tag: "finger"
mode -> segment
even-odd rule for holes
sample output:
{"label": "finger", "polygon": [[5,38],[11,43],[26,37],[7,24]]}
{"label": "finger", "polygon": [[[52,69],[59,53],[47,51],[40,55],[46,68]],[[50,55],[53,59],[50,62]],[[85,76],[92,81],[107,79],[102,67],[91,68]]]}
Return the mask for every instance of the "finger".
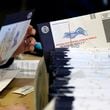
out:
{"label": "finger", "polygon": [[34,51],[34,46],[31,45],[31,46],[26,47],[24,52],[30,51],[30,52]]}
{"label": "finger", "polygon": [[36,33],[36,30],[33,28],[34,27],[30,25],[28,28],[26,35],[27,37],[33,35],[37,34]]}
{"label": "finger", "polygon": [[35,45],[36,41],[33,37],[30,37],[30,45]]}
{"label": "finger", "polygon": [[33,52],[34,50],[34,46],[30,46],[29,49],[30,52]]}
{"label": "finger", "polygon": [[36,42],[36,40],[32,37],[30,37],[25,40],[25,45],[28,46],[33,45],[34,46]]}
{"label": "finger", "polygon": [[25,53],[27,51],[33,51],[34,50],[34,46],[36,42],[34,38],[30,37],[32,38],[28,38],[25,43],[26,43],[25,46],[25,51],[24,49]]}

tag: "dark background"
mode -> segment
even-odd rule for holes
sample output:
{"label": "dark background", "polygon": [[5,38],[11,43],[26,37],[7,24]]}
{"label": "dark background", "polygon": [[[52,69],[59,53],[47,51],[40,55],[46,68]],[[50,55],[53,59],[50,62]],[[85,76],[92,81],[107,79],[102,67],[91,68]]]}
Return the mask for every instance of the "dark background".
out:
{"label": "dark background", "polygon": [[87,14],[100,11],[106,10],[110,9],[110,5],[109,0],[0,0],[0,24],[1,24],[4,18],[4,17],[7,13],[11,13],[16,12],[22,10],[28,9],[32,9],[35,8],[36,10],[35,17],[34,15],[33,22],[37,23],[46,22],[54,20],[62,19],[77,16]]}
{"label": "dark background", "polygon": [[6,15],[9,14],[20,11],[30,9],[35,9],[36,11],[35,10],[34,15],[31,23],[36,29],[36,24],[39,23],[47,22],[57,20],[73,17],[79,16],[81,15],[90,14],[90,13],[102,11],[110,9],[110,1],[108,0],[0,0],[0,27],[3,23],[3,21]]}

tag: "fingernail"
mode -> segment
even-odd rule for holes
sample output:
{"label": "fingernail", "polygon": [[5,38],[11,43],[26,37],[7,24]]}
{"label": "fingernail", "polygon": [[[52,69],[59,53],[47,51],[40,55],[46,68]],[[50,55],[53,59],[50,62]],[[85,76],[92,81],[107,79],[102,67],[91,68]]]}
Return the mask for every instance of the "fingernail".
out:
{"label": "fingernail", "polygon": [[34,34],[35,36],[36,31],[34,28],[32,31],[33,36]]}

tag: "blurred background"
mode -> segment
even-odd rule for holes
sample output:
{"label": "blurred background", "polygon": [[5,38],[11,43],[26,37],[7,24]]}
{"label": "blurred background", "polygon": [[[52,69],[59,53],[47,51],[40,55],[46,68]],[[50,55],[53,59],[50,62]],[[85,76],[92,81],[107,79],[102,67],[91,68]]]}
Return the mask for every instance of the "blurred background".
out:
{"label": "blurred background", "polygon": [[2,25],[5,15],[11,13],[16,12],[21,10],[30,9],[36,9],[35,15],[34,16],[32,22],[33,25],[36,25],[36,23],[46,22],[55,20],[67,18],[72,17],[83,15],[95,12],[102,11],[110,9],[110,1],[108,0],[0,0],[0,25]]}

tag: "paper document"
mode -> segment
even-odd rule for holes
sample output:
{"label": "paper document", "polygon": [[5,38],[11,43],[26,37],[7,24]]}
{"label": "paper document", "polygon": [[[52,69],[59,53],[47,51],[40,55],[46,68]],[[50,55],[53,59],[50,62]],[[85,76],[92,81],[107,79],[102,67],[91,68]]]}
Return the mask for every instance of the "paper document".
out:
{"label": "paper document", "polygon": [[0,92],[14,79],[18,72],[16,71],[18,70],[12,70],[0,69]]}
{"label": "paper document", "polygon": [[[29,12],[25,15],[26,14],[22,13],[21,16],[24,16],[24,18],[21,17],[20,19],[19,17],[16,13],[16,16],[15,15],[14,17],[16,17],[16,18],[15,21],[13,17],[12,18],[9,19],[9,22],[11,23],[5,24],[5,25],[1,27],[0,34],[0,64],[2,64],[6,62],[13,54],[20,44],[24,38],[24,37],[29,26],[31,21],[32,12]],[[29,17],[27,16],[31,13],[31,16]],[[13,13],[12,15],[13,16]]]}
{"label": "paper document", "polygon": [[75,97],[74,103],[72,103],[72,107],[76,109],[77,110],[104,110],[106,107],[106,110],[109,110],[110,106],[110,50],[106,48],[89,49],[74,48],[70,48],[70,51],[67,52],[68,57],[72,59],[69,61],[70,67],[74,67],[74,69],[70,69],[71,73],[68,77],[70,78],[67,85],[66,84],[64,85],[70,87],[72,86],[76,88],[72,89],[68,89],[73,92],[69,93],[64,93],[65,96],[68,96]]}
{"label": "paper document", "polygon": [[35,78],[35,76],[39,62],[41,60],[14,60],[13,64],[10,66],[11,67],[7,69],[16,70],[18,71],[18,75],[17,73],[16,78]]}
{"label": "paper document", "polygon": [[110,35],[109,29],[110,25],[110,10],[107,11],[99,12],[86,15],[76,17],[60,20],[55,21],[51,21],[50,23],[52,34],[53,39],[54,41],[55,47],[69,47],[82,48],[86,47],[84,48],[103,48],[110,47],[110,39],[109,35]]}
{"label": "paper document", "polygon": [[13,93],[24,95],[26,95],[34,91],[34,87],[30,85],[25,85],[27,86],[24,86],[20,88],[16,89],[18,90],[13,91]]}

